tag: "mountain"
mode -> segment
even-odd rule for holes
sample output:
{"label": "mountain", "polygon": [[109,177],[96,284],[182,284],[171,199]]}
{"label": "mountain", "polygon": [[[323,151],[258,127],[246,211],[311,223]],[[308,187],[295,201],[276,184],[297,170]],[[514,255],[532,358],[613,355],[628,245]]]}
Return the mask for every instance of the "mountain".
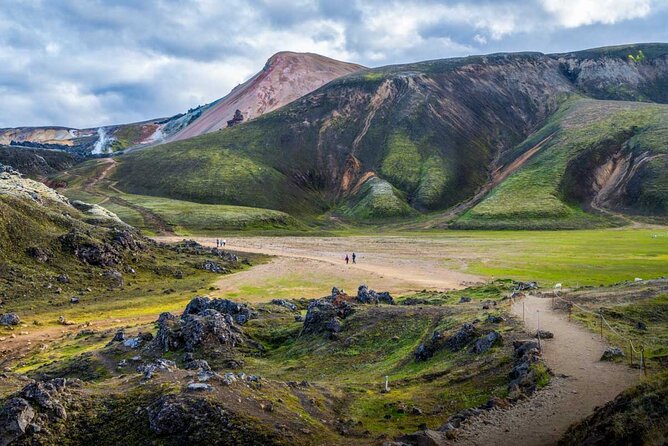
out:
{"label": "mountain", "polygon": [[204,203],[220,203],[269,208],[308,218],[323,214],[355,220],[388,219],[429,214],[424,226],[450,224],[466,227],[487,227],[496,220],[523,227],[579,227],[621,224],[620,212],[664,218],[668,215],[668,190],[662,170],[665,166],[668,137],[668,48],[667,44],[641,44],[560,54],[514,53],[439,60],[377,68],[346,75],[281,108],[226,131],[161,145],[120,157],[114,178],[125,192],[176,198]]}
{"label": "mountain", "polygon": [[361,70],[363,66],[339,61],[311,53],[280,52],[271,57],[260,72],[234,89],[226,96],[212,103],[193,108],[184,113],[167,118],[160,118],[142,122],[83,129],[50,126],[46,127],[25,127],[0,129],[0,144],[49,149],[58,149],[85,154],[99,154],[155,144],[168,140],[178,140],[226,128],[228,120],[232,120],[238,108],[244,121],[248,121],[282,106],[304,95],[341,76]]}
{"label": "mountain", "polygon": [[223,129],[228,126],[228,122],[234,118],[236,110],[240,111],[244,121],[248,121],[281,107],[341,76],[363,70],[363,66],[342,62],[312,53],[279,52],[269,59],[262,70],[247,81],[233,89],[231,93],[206,107],[199,117],[168,139],[173,140],[180,140]]}

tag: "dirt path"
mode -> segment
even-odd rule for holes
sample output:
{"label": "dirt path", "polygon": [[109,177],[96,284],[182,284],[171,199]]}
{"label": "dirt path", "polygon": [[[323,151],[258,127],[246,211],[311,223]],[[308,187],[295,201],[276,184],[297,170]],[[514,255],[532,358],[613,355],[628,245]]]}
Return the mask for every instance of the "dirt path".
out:
{"label": "dirt path", "polygon": [[[217,286],[224,287],[238,279],[246,279],[245,273],[256,278],[250,282],[260,283],[266,276],[278,278],[287,276],[292,278],[294,282],[302,281],[306,283],[320,280],[318,295],[303,297],[320,297],[333,286],[337,285],[336,279],[341,276],[348,281],[353,280],[356,286],[362,283],[395,293],[404,293],[409,291],[459,289],[482,280],[479,276],[455,271],[444,266],[442,254],[430,259],[426,253],[417,253],[418,248],[400,242],[405,253],[401,255],[382,246],[372,247],[370,243],[349,238],[304,238],[294,237],[287,241],[281,238],[268,238],[254,237],[229,239],[226,248],[233,251],[271,255],[277,257],[269,264],[256,267],[252,271],[225,277]],[[358,253],[358,263],[346,265],[343,259],[343,253],[350,253],[357,249],[362,249]],[[215,246],[215,239],[199,237],[194,239],[207,246]],[[158,237],[160,241],[172,242],[179,241],[181,237]]]}
{"label": "dirt path", "polygon": [[456,444],[471,445],[553,445],[571,424],[584,418],[597,407],[613,399],[623,390],[638,382],[640,378],[639,372],[623,364],[603,362],[598,360],[607,345],[596,335],[575,323],[567,321],[565,315],[551,309],[551,298],[527,297],[524,302],[517,301],[512,311],[517,317],[522,318],[522,304],[526,318],[526,325],[529,332],[536,330],[539,318],[541,329],[551,331],[555,337],[542,343],[544,359],[555,375],[550,385],[536,393],[534,397],[519,403],[505,411],[490,411],[464,427]]}

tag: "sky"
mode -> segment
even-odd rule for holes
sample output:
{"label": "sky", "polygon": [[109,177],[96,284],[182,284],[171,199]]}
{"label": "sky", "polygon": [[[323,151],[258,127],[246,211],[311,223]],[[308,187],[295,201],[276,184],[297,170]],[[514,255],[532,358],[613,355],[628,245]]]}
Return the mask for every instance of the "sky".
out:
{"label": "sky", "polygon": [[0,127],[59,125],[80,128],[131,122],[172,115],[219,98],[260,70],[270,55],[283,50],[316,53],[370,67],[432,59],[507,51],[561,52],[617,44],[641,42],[668,42],[668,0],[475,0],[471,1],[421,0],[175,0],[0,0]]}

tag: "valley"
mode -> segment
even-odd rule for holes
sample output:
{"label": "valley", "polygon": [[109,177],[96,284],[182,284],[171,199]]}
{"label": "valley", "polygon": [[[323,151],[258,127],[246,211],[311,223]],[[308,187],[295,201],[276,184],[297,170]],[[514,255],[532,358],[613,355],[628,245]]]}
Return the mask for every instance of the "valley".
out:
{"label": "valley", "polygon": [[368,68],[311,53],[279,52],[270,57],[263,69],[220,99],[172,117],[96,128],[30,127],[0,129],[0,446],[80,444],[373,445],[391,446],[664,444],[668,435],[668,99],[668,44],[646,43],[563,53],[497,53]]}

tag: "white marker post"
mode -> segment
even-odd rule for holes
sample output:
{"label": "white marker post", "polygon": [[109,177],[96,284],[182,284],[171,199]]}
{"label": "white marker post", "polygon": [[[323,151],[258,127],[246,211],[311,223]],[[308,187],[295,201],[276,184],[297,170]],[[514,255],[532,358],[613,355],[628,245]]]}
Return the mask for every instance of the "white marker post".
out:
{"label": "white marker post", "polygon": [[537,334],[538,344],[539,350],[542,350],[541,344],[540,331],[540,323],[539,310],[537,310]]}
{"label": "white marker post", "polygon": [[386,375],[385,378],[385,392],[389,392],[389,376]]}

